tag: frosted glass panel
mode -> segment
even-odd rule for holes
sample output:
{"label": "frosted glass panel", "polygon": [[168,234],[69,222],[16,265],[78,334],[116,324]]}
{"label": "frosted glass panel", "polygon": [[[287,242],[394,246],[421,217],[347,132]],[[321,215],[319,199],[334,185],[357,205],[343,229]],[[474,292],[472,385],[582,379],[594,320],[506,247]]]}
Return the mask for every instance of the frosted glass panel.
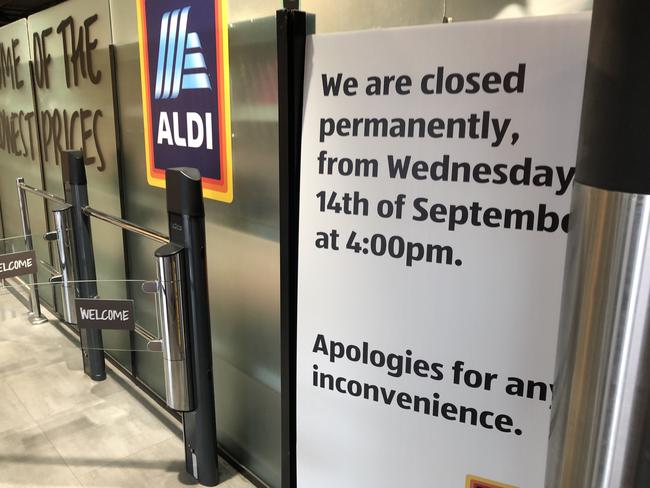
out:
{"label": "frosted glass panel", "polygon": [[[93,282],[97,288],[104,291],[94,298],[105,300],[124,300],[132,302],[133,307],[151,310],[145,318],[148,322],[143,323],[137,315],[135,315],[136,334],[143,329],[147,331],[146,336],[140,334],[142,340],[138,342],[133,346],[104,341],[103,347],[95,348],[114,353],[123,353],[135,351],[161,356],[161,351],[153,344],[148,343],[162,339],[160,321],[156,311],[156,295],[143,292],[142,287],[143,281],[139,280],[121,281],[109,281],[97,280]],[[107,313],[90,313],[85,318],[87,322],[93,322],[97,328],[108,327],[111,325],[104,325],[109,320],[117,320],[118,315]],[[28,287],[13,280],[6,280],[0,286],[0,295],[9,294],[23,294]],[[41,293],[47,289],[61,297],[61,289],[64,285],[60,283],[40,282],[29,286],[36,286]],[[18,334],[14,335],[8,335],[4,342],[14,342],[19,343],[24,341],[39,342],[39,339],[32,334],[25,336]],[[80,348],[79,341],[72,341],[57,341],[56,345],[60,348]],[[89,281],[69,281],[67,285],[74,287],[82,284],[87,285]],[[14,319],[9,315],[0,313],[0,328],[3,321]],[[53,327],[59,326],[50,322],[48,326]],[[106,334],[109,330],[102,330],[102,335]],[[25,323],[23,327],[33,327]],[[74,329],[78,329],[77,325],[73,324]],[[92,304],[83,306],[89,308]]]}

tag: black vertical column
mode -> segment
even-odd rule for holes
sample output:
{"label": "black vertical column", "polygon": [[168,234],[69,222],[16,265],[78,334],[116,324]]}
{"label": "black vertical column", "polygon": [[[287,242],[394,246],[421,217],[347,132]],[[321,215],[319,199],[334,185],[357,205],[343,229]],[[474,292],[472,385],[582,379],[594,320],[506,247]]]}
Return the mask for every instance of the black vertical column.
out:
{"label": "black vertical column", "polygon": [[595,0],[592,21],[576,171],[576,182],[603,189],[631,193],[650,194],[650,28],[649,23],[650,3],[643,0]]}
{"label": "black vertical column", "polygon": [[[82,151],[64,151],[62,161],[62,171],[65,201],[72,205],[72,221],[75,253],[76,287],[77,298],[93,298],[97,296],[96,272],[90,222],[90,218],[82,212],[83,207],[88,206],[88,192],[84,160]],[[101,330],[80,328],[80,335],[83,358],[84,372],[94,380],[98,381],[106,379],[105,362]]]}
{"label": "black vertical column", "polygon": [[[278,88],[279,122],[280,241],[281,285],[281,374],[282,430],[282,488],[292,488],[296,486],[296,429],[296,329],[297,307],[299,195],[304,71],[306,35],[314,32],[314,17],[294,9],[278,10],[276,14],[277,30]],[[286,2],[288,7],[297,6],[297,2]]]}
{"label": "black vertical column", "polygon": [[190,337],[190,364],[196,410],[183,413],[183,424],[187,472],[193,475],[203,486],[215,486],[218,482],[216,425],[212,357],[212,353],[205,236],[205,218],[200,173],[194,168],[174,168],[166,171],[167,205],[170,239],[172,243],[185,248],[186,292],[186,301],[189,310],[187,327]]}

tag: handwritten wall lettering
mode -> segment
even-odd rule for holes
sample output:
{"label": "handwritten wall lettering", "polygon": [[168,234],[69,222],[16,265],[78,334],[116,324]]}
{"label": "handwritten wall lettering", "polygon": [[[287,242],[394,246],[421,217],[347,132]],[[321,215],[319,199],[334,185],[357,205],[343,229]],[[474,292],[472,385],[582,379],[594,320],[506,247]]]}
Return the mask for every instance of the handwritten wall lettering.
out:
{"label": "handwritten wall lettering", "polygon": [[92,110],[82,108],[71,112],[57,109],[51,110],[44,110],[40,113],[45,163],[50,161],[50,150],[54,150],[54,161],[57,166],[61,163],[62,151],[81,147],[83,151],[87,156],[90,143],[94,145],[98,157],[86,156],[86,166],[97,164],[97,171],[105,171],[106,166],[104,157],[97,132],[98,120],[103,117],[102,109]]}
{"label": "handwritten wall lettering", "polygon": [[47,37],[52,34],[53,29],[49,27],[40,33],[36,32],[33,35],[33,53],[34,77],[38,88],[44,88],[49,89],[49,66],[52,61],[51,56],[47,51],[45,42]]}
{"label": "handwritten wall lettering", "polygon": [[4,110],[0,110],[0,149],[16,156],[30,157],[33,161],[35,158],[35,149],[37,144],[34,111],[28,112],[21,111],[8,113]]}
{"label": "handwritten wall lettering", "polygon": [[[98,129],[104,116],[101,109],[80,108],[73,110],[55,108],[40,111],[38,115],[40,122],[44,163],[53,162],[59,166],[63,150],[81,148],[84,153],[87,165],[95,165],[99,172],[106,170],[106,163],[98,135]],[[97,86],[102,80],[102,71],[96,67],[94,56],[98,42],[91,29],[98,19],[98,13],[87,17],[80,25],[71,15],[60,21],[56,28],[63,51],[63,62],[66,88],[72,90],[82,85],[85,80]],[[52,42],[53,27],[49,27],[39,32],[34,32],[32,36],[33,50],[34,79],[38,88],[46,90],[60,81],[51,77],[52,57],[48,49],[48,43]]]}
{"label": "handwritten wall lettering", "polygon": [[11,47],[5,47],[3,42],[0,42],[0,89],[7,88],[10,80],[12,90],[21,89],[25,82],[19,78],[19,74],[18,67],[21,60],[20,56],[16,56],[16,49],[19,44],[19,39],[11,39]]}
{"label": "handwritten wall lettering", "polygon": [[[33,111],[27,112],[21,110],[17,112],[8,112],[2,108],[0,112],[0,149],[15,156],[35,159],[35,148],[37,147],[35,123],[35,115]],[[12,37],[11,41],[0,41],[0,89],[21,90],[25,83],[20,77],[20,70],[21,56],[16,54],[21,40]]]}
{"label": "handwritten wall lettering", "polygon": [[98,19],[98,15],[94,14],[86,19],[83,24],[83,27],[79,27],[78,36],[76,36],[74,19],[70,16],[64,19],[57,28],[57,33],[59,33],[63,42],[66,84],[69,89],[71,87],[70,72],[72,65],[73,85],[79,86],[79,71],[83,79],[89,79],[94,84],[98,84],[101,80],[101,70],[95,72],[93,68],[92,53],[98,43],[97,39],[90,40],[90,26]]}

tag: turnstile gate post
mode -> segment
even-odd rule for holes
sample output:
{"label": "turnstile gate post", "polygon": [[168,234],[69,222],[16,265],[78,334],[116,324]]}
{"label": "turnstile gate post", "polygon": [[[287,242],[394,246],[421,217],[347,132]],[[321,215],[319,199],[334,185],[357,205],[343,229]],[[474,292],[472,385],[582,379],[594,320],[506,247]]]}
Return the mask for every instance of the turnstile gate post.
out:
{"label": "turnstile gate post", "polygon": [[[33,241],[31,231],[27,201],[25,192],[21,186],[24,182],[24,178],[20,177],[16,180],[17,186],[17,190],[19,202],[19,207],[25,245],[25,250],[29,251],[33,251]],[[30,310],[29,319],[32,324],[39,324],[47,322],[47,318],[43,316],[41,312],[40,299],[38,288],[38,275],[34,273],[29,276],[29,292]]]}
{"label": "turnstile gate post", "polygon": [[[88,194],[86,174],[84,160],[82,151],[63,151],[62,167],[65,201],[72,206],[71,214],[74,242],[74,253],[77,284],[77,298],[93,298],[97,296],[96,274],[90,222],[90,218],[83,212],[83,207],[88,206]],[[83,359],[84,372],[94,380],[99,381],[106,379],[105,360],[104,356],[102,334],[102,330],[79,328]]]}
{"label": "turnstile gate post", "polygon": [[57,251],[59,261],[60,275],[54,276],[49,281],[56,282],[60,284],[62,303],[62,313],[64,321],[71,324],[76,324],[76,313],[74,300],[76,295],[74,282],[75,278],[74,259],[74,250],[72,226],[72,206],[54,209],[52,212],[54,223]]}
{"label": "turnstile gate post", "polygon": [[169,243],[156,250],[155,255],[158,282],[156,286],[158,315],[161,323],[161,350],[163,354],[163,365],[165,382],[166,402],[169,407],[180,412],[186,412],[194,410],[194,397],[192,391],[191,366],[191,357],[189,353],[189,335],[187,329],[187,295],[184,284],[186,281],[184,247]]}
{"label": "turnstile gate post", "polygon": [[186,315],[188,320],[190,363],[193,391],[194,411],[183,413],[183,424],[187,471],[204,486],[215,486],[218,482],[216,427],[209,303],[208,298],[207,268],[205,234],[205,218],[200,173],[194,168],[175,168],[166,170],[167,204],[170,242],[184,248],[186,287],[188,310]]}

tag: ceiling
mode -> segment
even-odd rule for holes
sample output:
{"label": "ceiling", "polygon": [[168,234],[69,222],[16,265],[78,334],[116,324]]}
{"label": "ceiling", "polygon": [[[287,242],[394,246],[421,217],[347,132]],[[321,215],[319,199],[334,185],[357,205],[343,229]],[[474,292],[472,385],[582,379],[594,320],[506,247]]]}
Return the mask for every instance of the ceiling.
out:
{"label": "ceiling", "polygon": [[21,18],[26,17],[34,13],[47,8],[58,3],[60,3],[64,0],[0,0],[0,26],[10,23]]}

